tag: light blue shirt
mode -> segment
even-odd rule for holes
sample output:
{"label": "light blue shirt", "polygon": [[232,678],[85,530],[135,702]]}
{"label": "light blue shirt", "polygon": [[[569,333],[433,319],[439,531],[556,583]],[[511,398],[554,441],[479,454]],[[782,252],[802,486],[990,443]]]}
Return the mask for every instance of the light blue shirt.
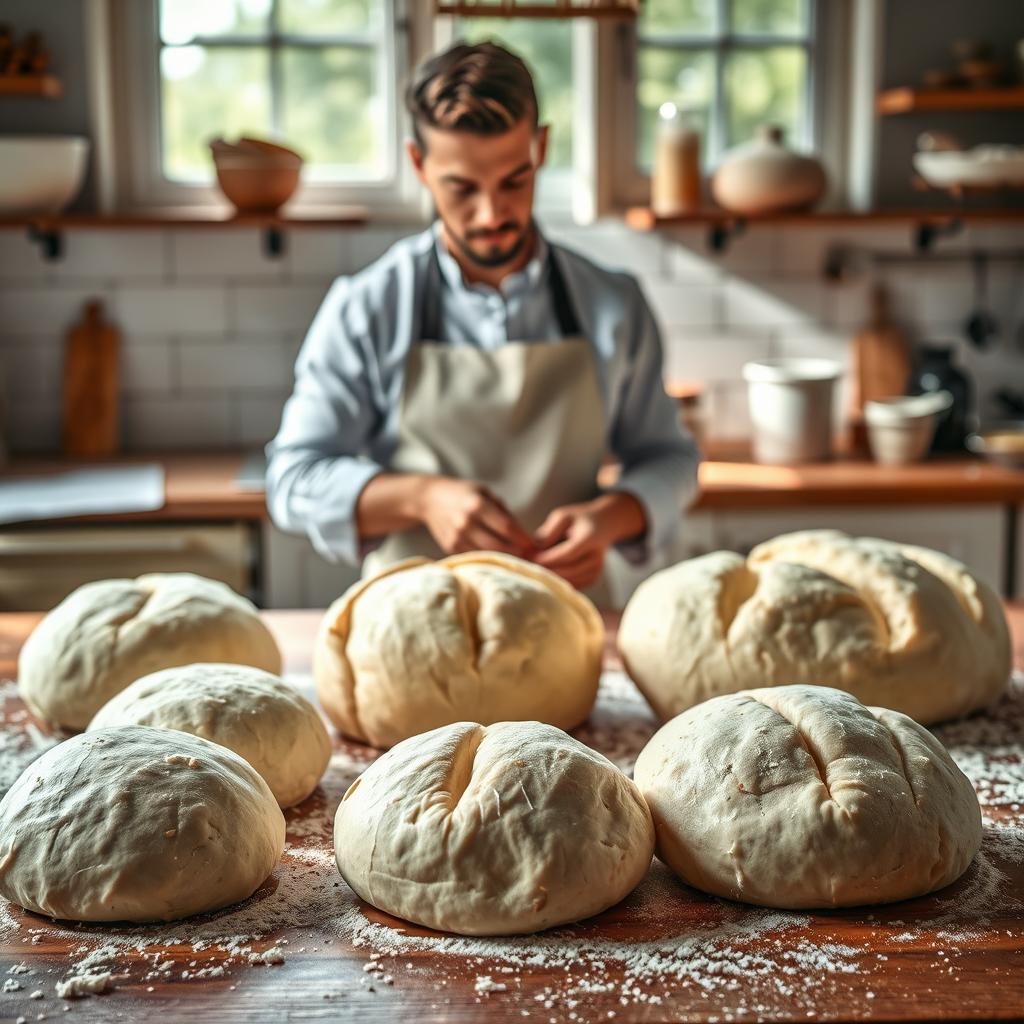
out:
{"label": "light blue shirt", "polygon": [[339,277],[330,288],[310,327],[296,363],[294,392],[285,405],[278,435],[268,444],[267,498],[271,519],[283,530],[307,534],[317,551],[332,561],[341,559],[356,565],[379,541],[359,537],[355,521],[356,503],[367,482],[386,469],[397,446],[406,357],[419,336],[419,315],[435,252],[441,269],[440,326],[443,342],[493,350],[510,340],[543,342],[561,336],[547,281],[549,261],[556,258],[582,332],[593,347],[603,405],[605,447],[621,464],[621,474],[613,489],[634,494],[647,512],[648,529],[642,540],[620,546],[629,560],[641,564],[667,549],[681,525],[682,513],[696,495],[699,454],[692,438],[680,427],[674,402],[665,393],[662,380],[662,349],[657,325],[634,277],[604,268],[572,251],[539,238],[533,257],[522,270],[506,276],[498,289],[482,284],[468,284],[434,227],[397,243],[377,261],[351,277]]}

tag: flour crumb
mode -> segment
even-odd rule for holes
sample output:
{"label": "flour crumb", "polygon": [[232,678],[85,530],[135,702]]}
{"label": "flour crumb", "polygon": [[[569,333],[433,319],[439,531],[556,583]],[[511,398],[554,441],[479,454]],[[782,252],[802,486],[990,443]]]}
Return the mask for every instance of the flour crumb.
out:
{"label": "flour crumb", "polygon": [[75,975],[56,984],[56,993],[58,997],[66,999],[80,998],[109,991],[112,987],[111,983],[113,976],[111,972],[107,971],[94,974]]}
{"label": "flour crumb", "polygon": [[495,982],[490,975],[481,975],[476,977],[475,990],[478,995],[489,995],[494,992],[502,992],[507,991],[507,985],[499,982]]}

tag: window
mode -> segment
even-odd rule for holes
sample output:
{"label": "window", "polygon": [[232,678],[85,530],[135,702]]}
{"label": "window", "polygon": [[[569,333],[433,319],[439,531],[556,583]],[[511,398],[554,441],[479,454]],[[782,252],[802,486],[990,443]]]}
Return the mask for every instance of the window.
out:
{"label": "window", "polygon": [[253,134],[277,138],[299,149],[306,158],[309,181],[379,180],[389,173],[392,154],[388,146],[388,96],[392,89],[385,79],[383,6],[370,0],[159,0],[160,148],[162,173],[169,181],[212,181],[212,172],[207,142],[217,135]]}
{"label": "window", "polygon": [[124,99],[106,113],[115,159],[108,160],[118,206],[203,205],[223,201],[216,188],[208,143],[213,137],[249,134],[273,138],[297,149],[307,159],[296,203],[304,206],[359,202],[377,213],[414,214],[419,209],[414,180],[399,149],[405,132],[398,103],[400,70],[408,66],[410,45],[404,0],[136,0],[116,7],[108,0],[111,37],[117,59],[111,81],[111,94]]}
{"label": "window", "polygon": [[788,139],[799,148],[815,144],[812,121],[814,21],[812,0],[647,0],[637,24],[637,67],[635,121],[636,166],[646,172],[651,166],[654,132],[659,106],[668,101],[689,112],[702,129],[704,163],[708,168],[715,166],[724,150],[750,139],[758,125],[769,121],[783,126]]}

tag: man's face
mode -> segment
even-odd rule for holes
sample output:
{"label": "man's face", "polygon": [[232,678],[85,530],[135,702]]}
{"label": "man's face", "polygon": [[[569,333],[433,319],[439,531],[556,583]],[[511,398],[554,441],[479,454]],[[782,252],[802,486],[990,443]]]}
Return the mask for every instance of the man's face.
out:
{"label": "man's face", "polygon": [[498,267],[516,258],[529,234],[536,176],[546,154],[547,127],[534,128],[530,120],[525,118],[500,135],[482,135],[469,132],[423,128],[425,153],[413,142],[408,142],[408,150],[420,181],[428,188],[447,233],[467,258],[484,267]]}

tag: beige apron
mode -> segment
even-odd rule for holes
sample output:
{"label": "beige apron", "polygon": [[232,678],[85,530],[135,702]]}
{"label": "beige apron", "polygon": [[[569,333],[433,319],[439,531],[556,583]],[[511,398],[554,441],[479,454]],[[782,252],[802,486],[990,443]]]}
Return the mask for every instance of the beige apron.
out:
{"label": "beige apron", "polygon": [[[437,305],[441,278],[434,252],[434,280],[426,283],[421,331],[424,340],[413,343],[407,358],[397,446],[389,467],[394,471],[450,476],[483,484],[500,498],[528,531],[536,530],[553,508],[590,499],[598,493],[597,475],[604,452],[604,415],[592,346],[580,333],[554,254],[550,255],[549,272],[552,298],[563,338],[536,342],[510,341],[493,351],[435,341],[439,333]],[[425,526],[394,533],[363,560],[364,577],[410,556],[443,557],[443,553]],[[594,599],[607,604],[605,588],[599,585],[591,592]]]}

